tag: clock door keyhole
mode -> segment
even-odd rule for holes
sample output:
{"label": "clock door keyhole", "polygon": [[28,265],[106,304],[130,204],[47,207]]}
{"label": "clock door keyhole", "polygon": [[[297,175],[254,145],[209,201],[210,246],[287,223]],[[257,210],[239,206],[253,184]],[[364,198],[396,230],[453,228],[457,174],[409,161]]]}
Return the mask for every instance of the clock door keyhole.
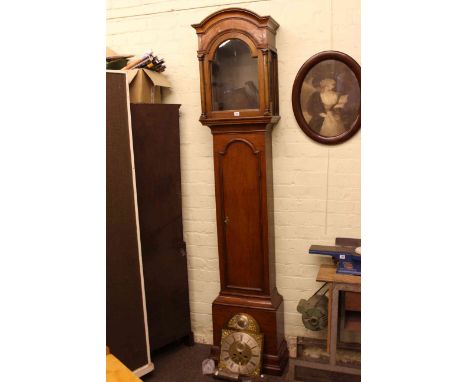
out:
{"label": "clock door keyhole", "polygon": [[227,215],[224,220],[224,223],[227,224],[230,222],[230,219]]}

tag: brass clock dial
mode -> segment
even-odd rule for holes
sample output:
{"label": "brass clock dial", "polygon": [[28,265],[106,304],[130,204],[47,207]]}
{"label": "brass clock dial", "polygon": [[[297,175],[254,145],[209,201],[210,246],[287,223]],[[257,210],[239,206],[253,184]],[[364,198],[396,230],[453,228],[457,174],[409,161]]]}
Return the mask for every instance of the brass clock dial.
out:
{"label": "brass clock dial", "polygon": [[243,375],[258,375],[260,374],[263,339],[263,335],[258,333],[243,331],[239,331],[232,329],[223,329],[222,331],[221,348],[219,368]]}

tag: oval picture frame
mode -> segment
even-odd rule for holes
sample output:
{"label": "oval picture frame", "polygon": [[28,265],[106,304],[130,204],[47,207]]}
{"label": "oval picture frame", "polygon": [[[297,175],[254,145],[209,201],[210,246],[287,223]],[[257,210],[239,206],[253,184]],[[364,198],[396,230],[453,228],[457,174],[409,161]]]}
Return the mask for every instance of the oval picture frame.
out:
{"label": "oval picture frame", "polygon": [[304,63],[298,72],[293,85],[292,96],[292,104],[295,117],[299,126],[306,135],[318,142],[331,145],[341,143],[351,138],[360,129],[361,121],[361,72],[360,65],[352,58],[344,53],[336,51],[324,51],[313,56]]}

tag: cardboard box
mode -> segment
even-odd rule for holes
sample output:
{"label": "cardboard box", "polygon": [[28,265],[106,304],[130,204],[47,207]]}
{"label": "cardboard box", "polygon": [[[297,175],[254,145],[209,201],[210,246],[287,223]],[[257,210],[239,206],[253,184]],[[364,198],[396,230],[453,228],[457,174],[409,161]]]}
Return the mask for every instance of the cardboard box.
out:
{"label": "cardboard box", "polygon": [[131,70],[126,70],[130,93],[130,102],[135,103],[162,103],[162,87],[170,87],[171,85],[164,75],[148,69],[129,69]]}

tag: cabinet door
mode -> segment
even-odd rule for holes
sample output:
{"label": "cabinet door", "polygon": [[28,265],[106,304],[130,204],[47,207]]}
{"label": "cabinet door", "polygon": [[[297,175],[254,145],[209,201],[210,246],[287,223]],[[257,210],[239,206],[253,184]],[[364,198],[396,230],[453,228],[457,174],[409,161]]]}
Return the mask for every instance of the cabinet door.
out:
{"label": "cabinet door", "polygon": [[185,245],[183,237],[180,164],[179,115],[179,104],[131,104],[133,139],[140,225],[140,231],[147,303],[150,346],[152,351],[190,334],[191,329],[188,288],[188,281]]}
{"label": "cabinet door", "polygon": [[106,342],[111,352],[129,368],[138,371],[139,375],[151,371],[153,367],[150,359],[145,310],[145,300],[142,285],[140,242],[138,234],[138,212],[136,208],[136,202],[128,104],[127,98],[128,86],[125,74],[117,73],[107,73],[106,95],[107,99],[106,130],[106,265]]}
{"label": "cabinet door", "polygon": [[222,221],[223,235],[224,284],[225,288],[246,292],[264,293],[263,265],[262,200],[261,164],[262,160],[262,152],[256,148],[252,142],[242,138],[235,138],[227,141],[223,149],[219,154],[219,183],[221,195],[221,205],[219,217]]}

